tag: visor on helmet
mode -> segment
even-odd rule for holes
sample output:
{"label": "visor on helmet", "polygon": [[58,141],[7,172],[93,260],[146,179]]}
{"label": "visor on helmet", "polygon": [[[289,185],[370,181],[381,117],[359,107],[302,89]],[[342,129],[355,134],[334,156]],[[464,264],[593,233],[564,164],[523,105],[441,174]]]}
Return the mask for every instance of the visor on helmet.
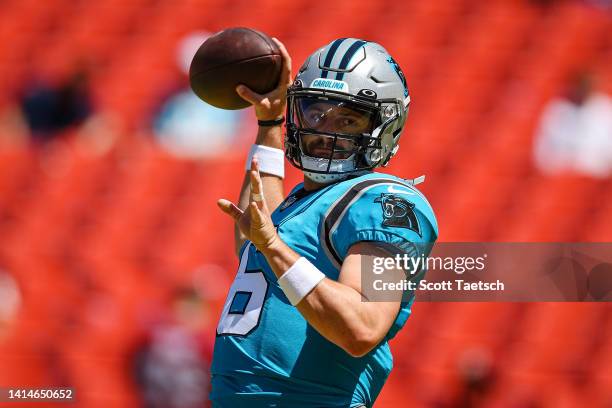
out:
{"label": "visor on helmet", "polygon": [[348,95],[331,91],[322,91],[318,89],[294,89],[288,91],[287,136],[285,142],[286,155],[292,164],[310,174],[325,174],[329,176],[340,174],[347,174],[372,169],[379,161],[382,140],[377,135],[386,126],[388,121],[384,122],[381,110],[381,101],[357,95]]}
{"label": "visor on helmet", "polygon": [[370,134],[374,129],[377,115],[374,109],[370,109],[354,102],[343,100],[336,100],[311,97],[298,97],[295,102],[294,121],[301,128],[310,132],[318,132],[330,134],[340,134],[350,136],[360,136],[364,134]]}

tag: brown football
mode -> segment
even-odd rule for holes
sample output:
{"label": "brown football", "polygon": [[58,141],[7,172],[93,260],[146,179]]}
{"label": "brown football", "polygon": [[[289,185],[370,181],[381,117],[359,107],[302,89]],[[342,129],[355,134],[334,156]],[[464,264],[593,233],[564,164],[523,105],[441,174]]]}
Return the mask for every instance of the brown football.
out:
{"label": "brown football", "polygon": [[269,92],[277,86],[280,76],[282,65],[282,57],[279,49],[275,42],[265,34],[256,30],[248,28],[229,28],[210,37],[200,46],[191,63],[189,72],[191,88],[197,96],[206,102],[219,108],[235,110],[247,107],[249,103],[242,99],[235,91],[237,85],[244,84],[254,91],[261,94]]}

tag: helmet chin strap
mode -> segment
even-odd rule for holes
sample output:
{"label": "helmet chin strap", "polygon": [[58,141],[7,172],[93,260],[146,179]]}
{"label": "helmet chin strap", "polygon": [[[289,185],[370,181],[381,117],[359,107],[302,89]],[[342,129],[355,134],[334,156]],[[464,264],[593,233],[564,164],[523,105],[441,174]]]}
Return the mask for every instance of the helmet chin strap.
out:
{"label": "helmet chin strap", "polygon": [[304,171],[304,176],[310,180],[319,183],[326,184],[339,181],[349,177],[352,173],[329,174],[317,173],[306,171]]}
{"label": "helmet chin strap", "polygon": [[[314,182],[324,184],[340,181],[347,178],[356,171],[354,164],[354,155],[350,159],[332,160],[333,163],[329,163],[327,159],[316,158],[307,156],[302,153],[301,158],[305,177]],[[332,171],[329,173],[320,172],[324,170],[330,170]],[[331,169],[328,168],[331,164]]]}
{"label": "helmet chin strap", "polygon": [[369,173],[369,170],[359,170],[345,173],[329,174],[309,172],[310,171],[304,171],[304,176],[310,180],[318,183],[325,184],[341,181],[348,178],[352,176],[358,176]]}

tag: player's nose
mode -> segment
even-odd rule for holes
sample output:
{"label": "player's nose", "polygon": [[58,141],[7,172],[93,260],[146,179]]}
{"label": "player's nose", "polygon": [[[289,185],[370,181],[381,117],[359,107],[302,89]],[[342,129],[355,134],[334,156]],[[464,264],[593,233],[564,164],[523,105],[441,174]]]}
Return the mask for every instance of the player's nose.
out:
{"label": "player's nose", "polygon": [[319,129],[320,131],[327,132],[334,132],[332,121],[329,118],[320,124]]}
{"label": "player's nose", "polygon": [[326,136],[321,135],[318,139],[318,144],[322,147],[327,149],[331,149],[333,145],[333,138]]}

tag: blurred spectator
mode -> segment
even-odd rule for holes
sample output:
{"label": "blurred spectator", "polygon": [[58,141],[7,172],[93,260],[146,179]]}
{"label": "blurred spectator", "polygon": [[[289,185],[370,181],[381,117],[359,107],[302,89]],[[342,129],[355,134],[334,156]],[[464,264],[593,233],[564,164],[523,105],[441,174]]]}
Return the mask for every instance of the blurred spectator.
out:
{"label": "blurred spectator", "polygon": [[[456,365],[456,371],[457,379],[456,386],[445,388],[443,393],[437,392],[431,395],[426,395],[424,400],[425,406],[433,408],[475,408],[488,406],[487,401],[496,383],[496,372],[493,357],[488,349],[477,346],[460,351]],[[519,408],[526,408],[523,404]]]}
{"label": "blurred spectator", "polygon": [[201,408],[207,406],[209,387],[209,362],[213,347],[209,337],[204,330],[208,322],[207,305],[195,290],[190,288],[177,291],[172,302],[172,315],[169,321],[155,323],[150,330],[147,339],[137,352],[134,363],[136,378],[145,408]]}
{"label": "blurred spectator", "polygon": [[463,352],[458,364],[458,372],[460,377],[461,389],[452,406],[457,407],[477,407],[482,406],[495,380],[495,376],[492,357],[487,350],[479,348],[472,348]]}
{"label": "blurred spectator", "polygon": [[15,280],[7,273],[0,269],[0,342],[7,335],[19,311],[21,304],[21,296],[19,288]]}
{"label": "blurred spectator", "polygon": [[23,116],[33,137],[42,140],[50,139],[68,128],[82,124],[93,113],[93,107],[90,95],[89,75],[86,69],[78,67],[64,80],[55,85],[43,80],[36,80],[25,92],[20,101],[20,105]]}
{"label": "blurred spectator", "polygon": [[199,47],[210,34],[202,32],[188,34],[177,46],[177,63],[182,75],[181,87],[165,99],[153,123],[154,133],[161,145],[177,156],[192,157],[215,156],[232,145],[239,131],[243,117],[242,112],[218,109],[202,101],[191,91],[188,81],[189,67],[192,59]]}
{"label": "blurred spectator", "polygon": [[612,100],[608,95],[594,90],[591,77],[583,73],[574,77],[565,96],[551,101],[545,109],[535,138],[534,157],[536,164],[542,172],[552,174],[567,172],[574,172],[595,177],[605,178],[612,174]]}
{"label": "blurred spectator", "polygon": [[0,108],[0,148],[22,147],[27,144],[30,138],[36,141],[49,141],[71,130],[76,130],[76,144],[84,154],[100,155],[109,151],[124,132],[124,125],[119,116],[112,111],[97,111],[92,101],[90,86],[91,64],[78,63],[64,80],[51,80],[38,75],[17,100]]}

